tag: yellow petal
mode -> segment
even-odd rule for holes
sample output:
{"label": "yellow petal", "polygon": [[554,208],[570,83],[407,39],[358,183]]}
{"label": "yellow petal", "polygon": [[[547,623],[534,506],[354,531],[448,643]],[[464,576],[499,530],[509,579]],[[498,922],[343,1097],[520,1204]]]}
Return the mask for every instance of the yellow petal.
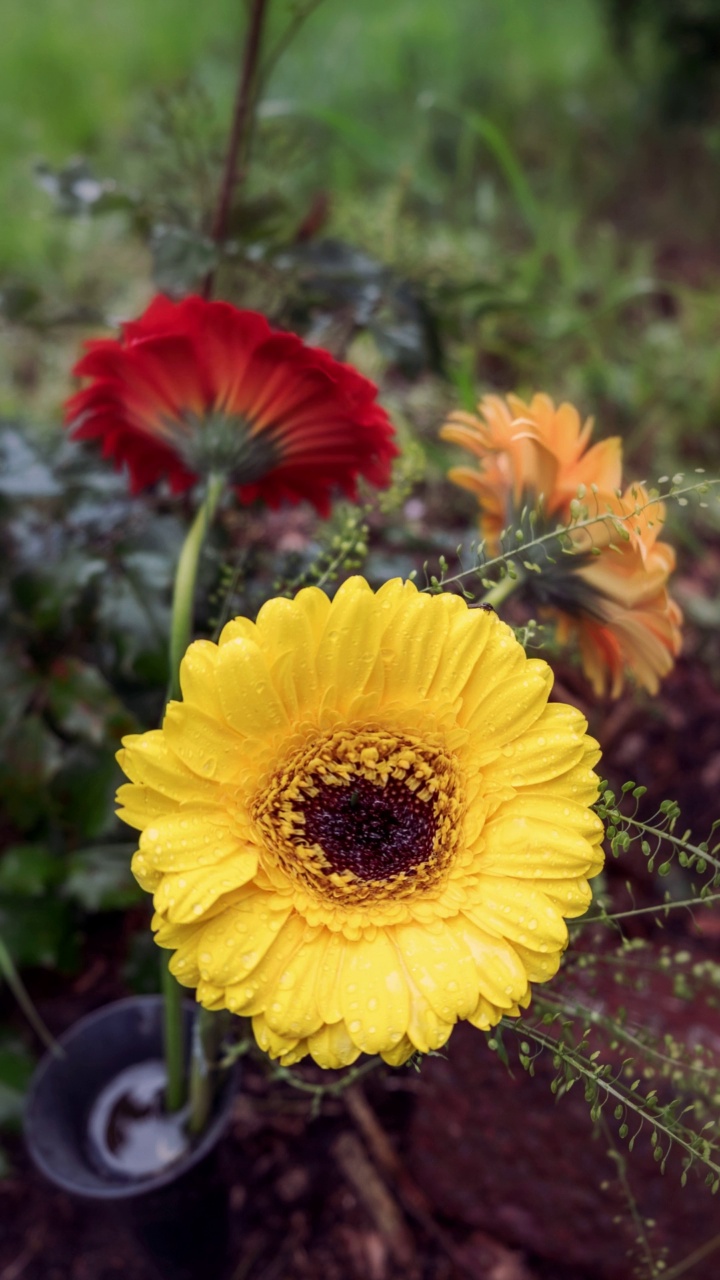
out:
{"label": "yellow petal", "polygon": [[354,944],[346,943],[340,1001],[345,1024],[354,1043],[364,1052],[372,1054],[394,1047],[404,1036],[408,1024],[410,1009],[410,997],[407,979],[395,947],[387,934],[380,930],[371,942],[365,939]]}
{"label": "yellow petal", "polygon": [[298,1043],[298,1038],[282,1036],[272,1029],[262,1014],[253,1016],[252,1022],[253,1032],[259,1047],[273,1059],[282,1058],[291,1053]]}
{"label": "yellow petal", "polygon": [[338,1021],[332,1024],[326,1024],[308,1038],[308,1050],[316,1063],[324,1069],[338,1069],[352,1065],[360,1055],[361,1051],[353,1042],[343,1021]]}
{"label": "yellow petal", "polygon": [[416,1048],[408,1036],[404,1036],[395,1048],[388,1050],[383,1050],[380,1056],[389,1065],[396,1067],[403,1065],[416,1052]]}
{"label": "yellow petal", "polygon": [[206,713],[218,719],[222,719],[222,711],[215,681],[215,672],[219,648],[208,640],[197,640],[190,645],[181,662],[179,672],[183,701],[187,704],[196,706]]}
{"label": "yellow petal", "polygon": [[599,870],[602,865],[602,854],[584,838],[560,821],[552,823],[514,813],[511,801],[501,809],[499,816],[487,823],[483,831],[483,849],[477,860],[478,869],[485,875],[519,877],[542,881],[546,879],[557,880],[565,876],[572,878]]}
{"label": "yellow petal", "polygon": [[408,1038],[415,1048],[424,1053],[440,1049],[447,1041],[453,1029],[454,1023],[443,1021],[425,1001],[420,999],[411,1004],[410,1021],[408,1027]]}
{"label": "yellow petal", "polygon": [[464,912],[478,927],[496,937],[505,938],[539,951],[563,949],[567,943],[567,929],[560,913],[547,895],[529,882],[488,876],[479,876],[473,887],[473,902],[464,908]]}
{"label": "yellow petal", "polygon": [[249,640],[256,644],[258,640],[257,625],[245,617],[239,616],[227,623],[221,632],[218,643],[219,648],[237,639]]}
{"label": "yellow petal", "polygon": [[476,1007],[468,1017],[468,1021],[479,1030],[487,1031],[510,1012],[506,1009],[499,1008],[481,996]]}
{"label": "yellow petal", "polygon": [[447,650],[436,670],[428,690],[428,697],[434,701],[453,704],[462,696],[470,678],[476,670],[487,670],[484,654],[494,627],[491,615],[482,610],[468,610],[453,618]]}
{"label": "yellow petal", "polygon": [[[269,946],[260,954],[245,953],[254,962],[248,965],[245,976],[227,987],[228,1007],[234,1012],[247,1016],[264,1013],[274,999],[282,975],[290,964],[295,954],[305,942],[308,934],[315,934],[300,916],[291,913],[285,919]],[[267,919],[263,921],[264,929],[258,935],[261,944],[265,942],[266,930],[273,928],[276,922],[270,910],[260,906],[256,908],[261,913],[266,909]]]}
{"label": "yellow petal", "polygon": [[582,761],[587,753],[587,740],[584,736],[587,725],[585,718],[574,708],[560,704],[549,704],[536,722],[520,736],[516,737],[507,747],[486,769],[486,778],[494,785],[500,786],[506,783],[519,788],[537,784],[565,773]]}
{"label": "yellow petal", "polygon": [[555,976],[561,963],[562,954],[559,950],[543,954],[524,947],[518,943],[513,943],[513,949],[524,966],[529,982],[545,982]]}
{"label": "yellow petal", "polygon": [[556,904],[564,916],[571,918],[583,915],[592,902],[592,890],[586,878],[577,878],[552,881],[543,881],[540,887],[550,900]]}
{"label": "yellow petal", "polygon": [[146,828],[140,839],[140,848],[149,865],[162,872],[176,873],[211,867],[235,857],[246,859],[247,847],[228,827],[229,818],[222,809],[187,805],[174,808],[173,812],[158,818],[154,824]]}
{"label": "yellow petal", "polygon": [[177,802],[149,787],[136,784],[124,784],[117,791],[116,798],[118,805],[117,815],[130,826],[142,830],[162,816],[177,811]]}
{"label": "yellow petal", "polygon": [[536,818],[542,821],[567,827],[591,842],[602,832],[602,824],[596,813],[573,798],[559,799],[553,796],[547,797],[541,793],[525,794],[521,792],[503,807],[508,811],[532,819]]}
{"label": "yellow petal", "polygon": [[526,670],[529,660],[511,628],[492,612],[476,609],[470,611],[472,617],[478,620],[478,625],[487,630],[487,637],[482,649],[482,657],[474,666],[471,679],[463,690],[464,710],[467,716],[478,701],[491,692],[495,686],[502,683],[515,674]]}
{"label": "yellow petal", "polygon": [[217,864],[175,874],[165,874],[154,896],[155,909],[166,916],[172,923],[188,923],[203,916],[226,894],[248,883],[253,877],[257,869],[257,853],[253,850],[246,850],[229,859],[225,859]]}
{"label": "yellow petal", "polygon": [[343,964],[347,949],[347,942],[342,933],[325,930],[324,951],[318,954],[316,993],[317,1008],[323,1020],[328,1023],[338,1023],[342,1018],[341,995],[344,983]]}
{"label": "yellow petal", "polygon": [[204,978],[220,986],[231,987],[244,993],[244,1003],[257,995],[257,984],[252,975],[266,954],[278,939],[292,911],[290,903],[282,905],[272,900],[262,891],[250,887],[225,911],[205,926],[197,941],[200,967]]}
{"label": "yellow petal", "polygon": [[323,691],[325,704],[339,711],[344,711],[354,696],[363,691],[375,665],[384,626],[383,613],[373,598],[368,599],[369,589],[362,579],[350,579],[341,586],[333,601],[316,657],[316,667],[319,685]]}
{"label": "yellow petal", "polygon": [[501,1008],[505,1008],[516,1002],[527,991],[528,979],[526,970],[514,947],[502,939],[494,938],[480,929],[469,919],[461,915],[453,924],[454,931],[461,935],[474,960],[478,977],[476,990],[491,1003]]}
{"label": "yellow petal", "polygon": [[[312,638],[312,645],[315,650],[319,644],[332,606],[327,594],[317,587],[307,587],[299,591],[292,604],[303,616],[307,621],[310,627]],[[270,615],[266,612],[267,604],[261,608],[258,618],[258,625],[264,637],[273,629],[270,624],[266,625],[266,621]]]}
{"label": "yellow petal", "polygon": [[450,611],[445,608],[434,608],[435,601],[430,597],[417,594],[406,603],[393,622],[385,641],[391,645],[386,666],[385,688],[390,699],[397,692],[410,696],[415,703],[424,697],[444,656],[445,642],[451,622]]}
{"label": "yellow petal", "polygon": [[318,1011],[315,996],[317,957],[323,948],[325,930],[307,930],[304,940],[291,957],[287,958],[277,975],[272,990],[267,990],[265,1016],[269,1027],[282,1036],[304,1038],[317,1031],[322,1024],[322,1019]]}
{"label": "yellow petal", "polygon": [[117,753],[118,762],[125,773],[132,781],[152,788],[177,801],[215,801],[218,785],[208,777],[200,777],[184,764],[174,752],[169,749],[165,734],[161,729],[138,735],[132,735],[123,739],[124,748]]}
{"label": "yellow petal", "polygon": [[216,676],[217,684],[224,715],[228,723],[237,733],[249,738],[262,738],[287,728],[288,718],[286,710],[274,687],[262,649],[252,641],[235,638],[219,648]]}
{"label": "yellow petal", "polygon": [[393,931],[394,940],[412,984],[445,1022],[452,1024],[457,1017],[464,1017],[477,1001],[478,989],[478,976],[473,958],[461,935],[453,927],[454,922],[436,921],[430,929],[416,924],[398,925]]}
{"label": "yellow petal", "polygon": [[310,617],[295,601],[276,599],[264,605],[258,618],[258,628],[271,658],[270,668],[273,684],[290,718],[294,718],[307,706],[315,705],[320,697],[314,659],[317,643]]}
{"label": "yellow petal", "polygon": [[149,864],[142,852],[138,850],[133,856],[131,862],[131,871],[141,888],[153,894],[162,880],[162,874]]}
{"label": "yellow petal", "polygon": [[196,999],[203,1007],[210,1010],[219,1011],[225,1009],[225,993],[224,988],[219,988],[202,980],[197,983],[196,992]]}
{"label": "yellow petal", "polygon": [[488,749],[494,750],[519,737],[540,717],[546,705],[553,679],[552,671],[544,662],[532,659],[527,661],[522,671],[496,685],[488,695],[479,699],[472,713],[464,723],[466,728],[472,733],[482,733]]}
{"label": "yellow petal", "polygon": [[162,730],[169,748],[188,769],[200,778],[226,783],[233,782],[244,767],[243,753],[244,743],[224,722],[204,713],[201,709],[172,701],[167,707]]}
{"label": "yellow petal", "polygon": [[523,795],[538,795],[572,800],[576,803],[588,807],[596,802],[599,792],[599,779],[593,769],[600,757],[600,751],[592,739],[587,739],[589,745],[581,762],[564,773],[539,783],[528,786],[524,785],[520,790]]}

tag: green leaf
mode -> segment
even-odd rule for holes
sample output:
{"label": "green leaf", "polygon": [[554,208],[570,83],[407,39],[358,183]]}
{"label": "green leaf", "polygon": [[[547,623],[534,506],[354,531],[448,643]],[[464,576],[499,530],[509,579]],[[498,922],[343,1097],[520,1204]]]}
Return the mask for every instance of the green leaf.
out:
{"label": "green leaf", "polygon": [[0,761],[0,797],[11,820],[23,831],[29,830],[46,815],[49,807],[48,785],[59,769],[62,759],[61,747],[57,738],[37,715],[32,715],[16,728],[6,745]]}
{"label": "green leaf", "polygon": [[86,911],[122,910],[142,900],[143,895],[130,870],[130,860],[137,845],[125,843],[99,845],[79,850],[70,857],[67,876],[63,888],[64,895],[80,904]]}
{"label": "green leaf", "polygon": [[51,799],[62,822],[72,835],[75,843],[96,838],[108,833],[115,826],[114,809],[114,797],[117,786],[123,781],[113,747],[92,748],[85,743],[78,743],[66,750],[62,766],[57,772],[51,784]]}
{"label": "green leaf", "polygon": [[158,224],[153,229],[150,242],[153,265],[153,276],[158,288],[173,295],[180,295],[192,290],[204,276],[217,265],[219,254],[217,247],[211,239],[180,226]]}
{"label": "green leaf", "polygon": [[136,729],[136,725],[98,669],[71,657],[62,657],[53,663],[47,689],[48,707],[54,720],[65,735],[82,739],[98,745],[110,738],[118,743],[123,735]]}
{"label": "green leaf", "polygon": [[0,899],[0,934],[17,970],[30,965],[67,970],[73,968],[77,959],[77,945],[73,930],[70,904],[53,896],[40,899],[20,898],[2,895]]}
{"label": "green leaf", "polygon": [[49,886],[61,879],[63,870],[61,861],[43,844],[13,845],[7,849],[0,860],[0,894],[17,895],[23,897],[41,897]]}
{"label": "green leaf", "polygon": [[16,499],[45,498],[59,494],[63,490],[50,468],[28,441],[26,437],[12,427],[6,427],[0,434],[0,493]]}

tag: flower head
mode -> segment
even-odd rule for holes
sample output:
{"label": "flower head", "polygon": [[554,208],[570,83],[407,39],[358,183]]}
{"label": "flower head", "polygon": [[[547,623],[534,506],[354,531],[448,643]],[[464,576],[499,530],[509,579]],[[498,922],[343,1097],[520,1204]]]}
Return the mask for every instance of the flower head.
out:
{"label": "flower head", "polygon": [[101,439],[105,455],[128,467],[134,491],[167,477],[174,491],[183,491],[214,471],[227,475],[244,503],[259,498],[271,505],[307,499],[324,515],[336,490],[354,499],[359,476],[380,488],[389,484],[391,462],[397,452],[389,419],[377,403],[375,385],[322,350],[308,347],[295,335],[273,330],[261,314],[193,296],[176,303],[159,295],[139,320],[123,325],[121,338],[91,341],[73,373],[92,382],[67,402],[66,420],[76,438]]}
{"label": "flower head", "polygon": [[226,626],[218,643],[192,643],[181,666],[183,701],[169,704],[162,729],[125,739],[119,759],[131,782],[119,791],[123,819],[142,831],[132,870],[154,897],[156,941],[175,951],[170,968],[204,1005],[252,1016],[259,1044],[287,1064],[309,1054],[325,1068],[349,1064],[363,1051],[396,1063],[444,1044],[458,1018],[485,1029],[529,1004],[530,984],[553,977],[568,939],[564,918],[584,913],[591,897],[587,880],[601,868],[601,823],[589,807],[597,797],[597,744],[585,735],[586,721],[573,707],[547,703],[553,675],[544,661],[529,660],[505,623],[451,595],[427,596],[395,579],[374,594],[363,578],[344,583],[332,601],[316,587],[264,605],[255,624],[241,617]]}
{"label": "flower head", "polygon": [[593,427],[592,417],[582,424],[576,408],[567,402],[557,408],[548,396],[536,393],[529,405],[513,394],[504,399],[492,394],[481,399],[478,416],[458,411],[452,413],[440,432],[442,438],[463,446],[479,460],[481,468],[457,467],[448,472],[452,481],[476,494],[481,508],[481,529],[493,550],[497,549],[499,534],[513,522],[527,501],[535,506],[541,494],[546,515],[564,518],[581,485],[590,489],[594,484],[601,493],[614,493],[621,484],[622,451],[620,438],[611,438],[588,447]]}
{"label": "flower head", "polygon": [[[540,572],[527,576],[526,591],[556,620],[559,640],[578,639],[583,668],[597,693],[620,695],[626,670],[647,690],[655,692],[680,650],[682,613],[667,591],[667,581],[676,561],[671,546],[656,539],[664,518],[664,507],[637,484],[620,495],[622,456],[620,439],[614,437],[590,446],[592,418],[582,425],[576,409],[568,402],[556,407],[548,396],[536,393],[528,405],[516,396],[487,396],[480,402],[478,416],[454,412],[441,430],[441,436],[468,449],[478,460],[479,467],[457,467],[448,472],[452,481],[476,494],[480,507],[480,527],[492,555],[500,550],[502,530],[520,523],[524,506],[540,514],[534,533],[548,532],[559,525],[567,527],[574,554],[549,559],[543,545],[535,562]],[[578,494],[586,494],[584,509],[578,501]]]}

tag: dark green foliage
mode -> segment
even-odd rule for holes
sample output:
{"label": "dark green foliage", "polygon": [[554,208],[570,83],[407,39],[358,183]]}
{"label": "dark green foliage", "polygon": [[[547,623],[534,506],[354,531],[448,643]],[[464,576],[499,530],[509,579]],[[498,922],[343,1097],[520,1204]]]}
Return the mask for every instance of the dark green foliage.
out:
{"label": "dark green foliage", "polygon": [[0,589],[0,806],[4,852],[0,858],[0,933],[16,965],[74,966],[85,912],[126,908],[139,898],[128,867],[133,847],[114,816],[114,793],[122,778],[114,756],[123,735],[157,721],[167,677],[166,644],[169,588],[182,529],[179,518],[156,509],[157,504],[129,498],[125,481],[67,440],[42,450],[14,424],[0,427],[0,533],[6,552]]}

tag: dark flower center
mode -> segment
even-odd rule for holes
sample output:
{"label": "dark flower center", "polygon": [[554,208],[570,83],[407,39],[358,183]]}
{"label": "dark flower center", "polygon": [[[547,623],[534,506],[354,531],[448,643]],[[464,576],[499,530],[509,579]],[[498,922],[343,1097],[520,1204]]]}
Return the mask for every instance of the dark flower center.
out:
{"label": "dark flower center", "polygon": [[251,483],[261,478],[276,466],[280,458],[280,450],[266,431],[251,434],[250,423],[240,416],[210,412],[203,418],[190,413],[184,416],[184,430],[177,442],[178,450],[189,469],[200,476],[206,476],[212,473],[227,476],[232,483],[241,485]]}
{"label": "dark flower center", "polygon": [[390,779],[382,787],[361,776],[344,785],[320,784],[315,795],[302,806],[305,821],[304,838],[309,845],[319,845],[329,864],[329,872],[342,873],[350,870],[360,880],[379,880],[402,874],[411,874],[416,866],[430,859],[437,825],[434,806],[431,801],[419,799],[402,780]]}
{"label": "dark flower center", "polygon": [[461,838],[464,807],[462,783],[454,757],[434,737],[400,734],[376,725],[347,725],[310,735],[298,749],[278,761],[278,767],[259,792],[253,814],[261,834],[265,867],[281,886],[291,880],[325,904],[351,909],[387,899],[399,899],[432,889],[449,869]]}

